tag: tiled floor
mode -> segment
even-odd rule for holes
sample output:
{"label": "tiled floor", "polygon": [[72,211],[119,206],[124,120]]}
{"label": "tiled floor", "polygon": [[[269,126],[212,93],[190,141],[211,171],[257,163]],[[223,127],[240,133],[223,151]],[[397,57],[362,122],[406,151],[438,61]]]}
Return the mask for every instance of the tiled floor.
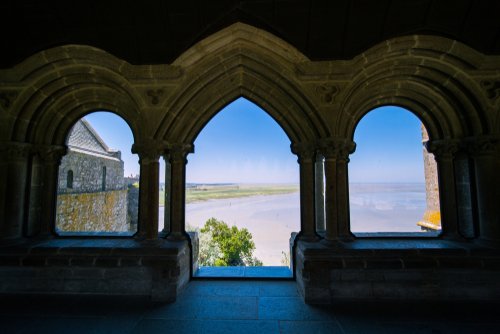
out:
{"label": "tiled floor", "polygon": [[109,299],[53,297],[39,298],[1,298],[0,303],[0,333],[124,333],[258,333],[402,333],[406,334],[421,333],[470,333],[477,334],[500,333],[500,304],[471,304],[453,303],[437,305],[421,304],[400,304],[372,303],[340,304],[333,307],[314,307],[304,304],[297,293],[295,282],[287,281],[203,281],[192,281],[174,304],[150,304],[143,300],[118,298]]}

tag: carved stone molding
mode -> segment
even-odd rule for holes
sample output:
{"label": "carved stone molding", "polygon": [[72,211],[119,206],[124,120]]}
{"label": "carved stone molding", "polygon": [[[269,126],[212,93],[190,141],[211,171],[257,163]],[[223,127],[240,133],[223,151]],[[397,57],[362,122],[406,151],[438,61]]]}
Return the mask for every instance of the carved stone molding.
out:
{"label": "carved stone molding", "polygon": [[484,80],[482,81],[481,82],[481,86],[486,92],[487,97],[492,100],[495,100],[500,97],[500,80]]}
{"label": "carved stone molding", "polygon": [[316,87],[316,92],[318,95],[322,103],[327,104],[331,104],[334,102],[335,98],[339,91],[339,89],[337,86],[329,84],[323,84]]}
{"label": "carved stone molding", "polygon": [[149,99],[151,104],[156,106],[157,105],[159,104],[161,98],[164,94],[165,93],[163,89],[148,89],[146,93]]}
{"label": "carved stone molding", "polygon": [[316,146],[310,143],[296,143],[291,145],[291,151],[298,156],[298,161],[299,163],[306,162],[313,162],[316,152],[317,151]]}
{"label": "carved stone molding", "polygon": [[14,101],[17,97],[18,93],[14,91],[0,91],[0,105],[6,110],[10,108]]}
{"label": "carved stone molding", "polygon": [[141,164],[158,163],[160,156],[164,154],[166,149],[166,144],[162,142],[152,141],[147,142],[139,144],[132,144],[132,153],[138,154],[139,158],[139,163]]}
{"label": "carved stone molding", "polygon": [[436,160],[448,158],[453,158],[457,152],[459,152],[461,148],[460,141],[453,139],[448,140],[444,140],[428,141],[424,143],[425,146],[428,152],[434,154]]}
{"label": "carved stone molding", "polygon": [[6,142],[4,143],[0,143],[0,151],[1,155],[6,157],[6,161],[24,160],[28,158],[31,153],[33,149],[32,145],[27,143],[11,142]]}
{"label": "carved stone molding", "polygon": [[186,158],[189,153],[193,153],[194,151],[194,146],[190,144],[176,143],[174,144],[170,144],[167,150],[167,151],[169,158],[170,163],[182,162],[187,163]]}
{"label": "carved stone molding", "polygon": [[475,155],[500,154],[500,138],[491,136],[480,136],[482,137],[467,138],[463,141],[462,145],[468,154]]}
{"label": "carved stone molding", "polygon": [[34,147],[34,153],[41,159],[44,164],[55,164],[59,165],[62,159],[67,152],[67,147],[58,145],[42,145]]}
{"label": "carved stone molding", "polygon": [[355,151],[356,147],[356,143],[350,140],[341,138],[329,138],[322,140],[318,143],[319,151],[327,160],[330,159],[342,160],[349,161],[348,157]]}

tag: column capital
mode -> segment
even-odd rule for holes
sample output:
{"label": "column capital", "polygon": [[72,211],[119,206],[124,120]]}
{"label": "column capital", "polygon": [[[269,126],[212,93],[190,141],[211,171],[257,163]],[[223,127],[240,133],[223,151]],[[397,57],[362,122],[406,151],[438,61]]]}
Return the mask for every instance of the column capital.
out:
{"label": "column capital", "polygon": [[471,155],[477,156],[484,155],[500,155],[500,137],[494,136],[479,136],[477,137],[468,137],[463,140],[462,145],[465,151]]}
{"label": "column capital", "polygon": [[27,158],[33,149],[33,145],[28,143],[16,142],[0,142],[0,153],[6,156],[6,161],[18,160],[22,160]]}
{"label": "column capital", "polygon": [[355,151],[356,147],[356,143],[348,139],[342,138],[326,138],[319,141],[318,144],[319,150],[326,160],[344,160],[348,161],[348,156]]}
{"label": "column capital", "polygon": [[150,163],[158,162],[161,155],[163,155],[167,147],[166,143],[159,141],[150,140],[142,143],[134,143],[131,150],[133,154],[138,154],[139,158],[139,163],[143,163],[147,164]]}
{"label": "column capital", "polygon": [[59,165],[63,157],[67,152],[67,147],[62,145],[39,145],[35,146],[33,150],[42,161],[46,164],[55,164]]}
{"label": "column capital", "polygon": [[315,145],[311,143],[305,142],[301,143],[295,143],[291,144],[291,151],[298,156],[298,161],[299,163],[307,161],[312,162],[317,150]]}
{"label": "column capital", "polygon": [[434,154],[436,160],[443,159],[452,159],[459,150],[460,152],[460,142],[455,139],[444,139],[440,140],[427,141],[423,143],[428,152]]}
{"label": "column capital", "polygon": [[194,147],[192,144],[178,143],[174,143],[168,145],[167,151],[166,151],[169,157],[169,161],[172,163],[182,161],[186,164],[186,158],[189,153],[193,153],[194,151]]}

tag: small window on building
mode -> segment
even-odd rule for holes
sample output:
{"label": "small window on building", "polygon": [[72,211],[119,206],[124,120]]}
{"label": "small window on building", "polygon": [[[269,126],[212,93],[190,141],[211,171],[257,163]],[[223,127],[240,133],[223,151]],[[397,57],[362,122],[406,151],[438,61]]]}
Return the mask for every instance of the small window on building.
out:
{"label": "small window on building", "polygon": [[102,191],[105,191],[106,189],[106,168],[104,165],[102,168]]}
{"label": "small window on building", "polygon": [[73,187],[73,171],[71,170],[70,169],[67,173],[67,187],[68,189],[72,189]]}

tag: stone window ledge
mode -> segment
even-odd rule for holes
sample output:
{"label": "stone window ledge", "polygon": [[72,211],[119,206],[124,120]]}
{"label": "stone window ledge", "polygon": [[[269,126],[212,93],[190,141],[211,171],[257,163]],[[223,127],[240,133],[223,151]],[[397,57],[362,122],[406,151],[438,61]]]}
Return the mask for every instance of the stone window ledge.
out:
{"label": "stone window ledge", "polygon": [[379,269],[442,268],[455,268],[500,269],[500,249],[473,243],[431,239],[423,240],[366,239],[362,240],[359,239],[351,242],[337,242],[329,244],[318,242],[310,242],[298,241],[297,248],[299,255],[304,261],[323,262],[328,266],[338,269]]}
{"label": "stone window ledge", "polygon": [[72,238],[70,239],[55,239],[33,242],[27,242],[10,245],[0,245],[0,263],[4,265],[39,266],[61,265],[104,266],[119,266],[135,265],[139,266],[146,265],[149,261],[175,259],[182,253],[187,251],[188,245],[187,241],[169,241],[161,239],[152,241],[140,241],[132,239],[108,239]]}

